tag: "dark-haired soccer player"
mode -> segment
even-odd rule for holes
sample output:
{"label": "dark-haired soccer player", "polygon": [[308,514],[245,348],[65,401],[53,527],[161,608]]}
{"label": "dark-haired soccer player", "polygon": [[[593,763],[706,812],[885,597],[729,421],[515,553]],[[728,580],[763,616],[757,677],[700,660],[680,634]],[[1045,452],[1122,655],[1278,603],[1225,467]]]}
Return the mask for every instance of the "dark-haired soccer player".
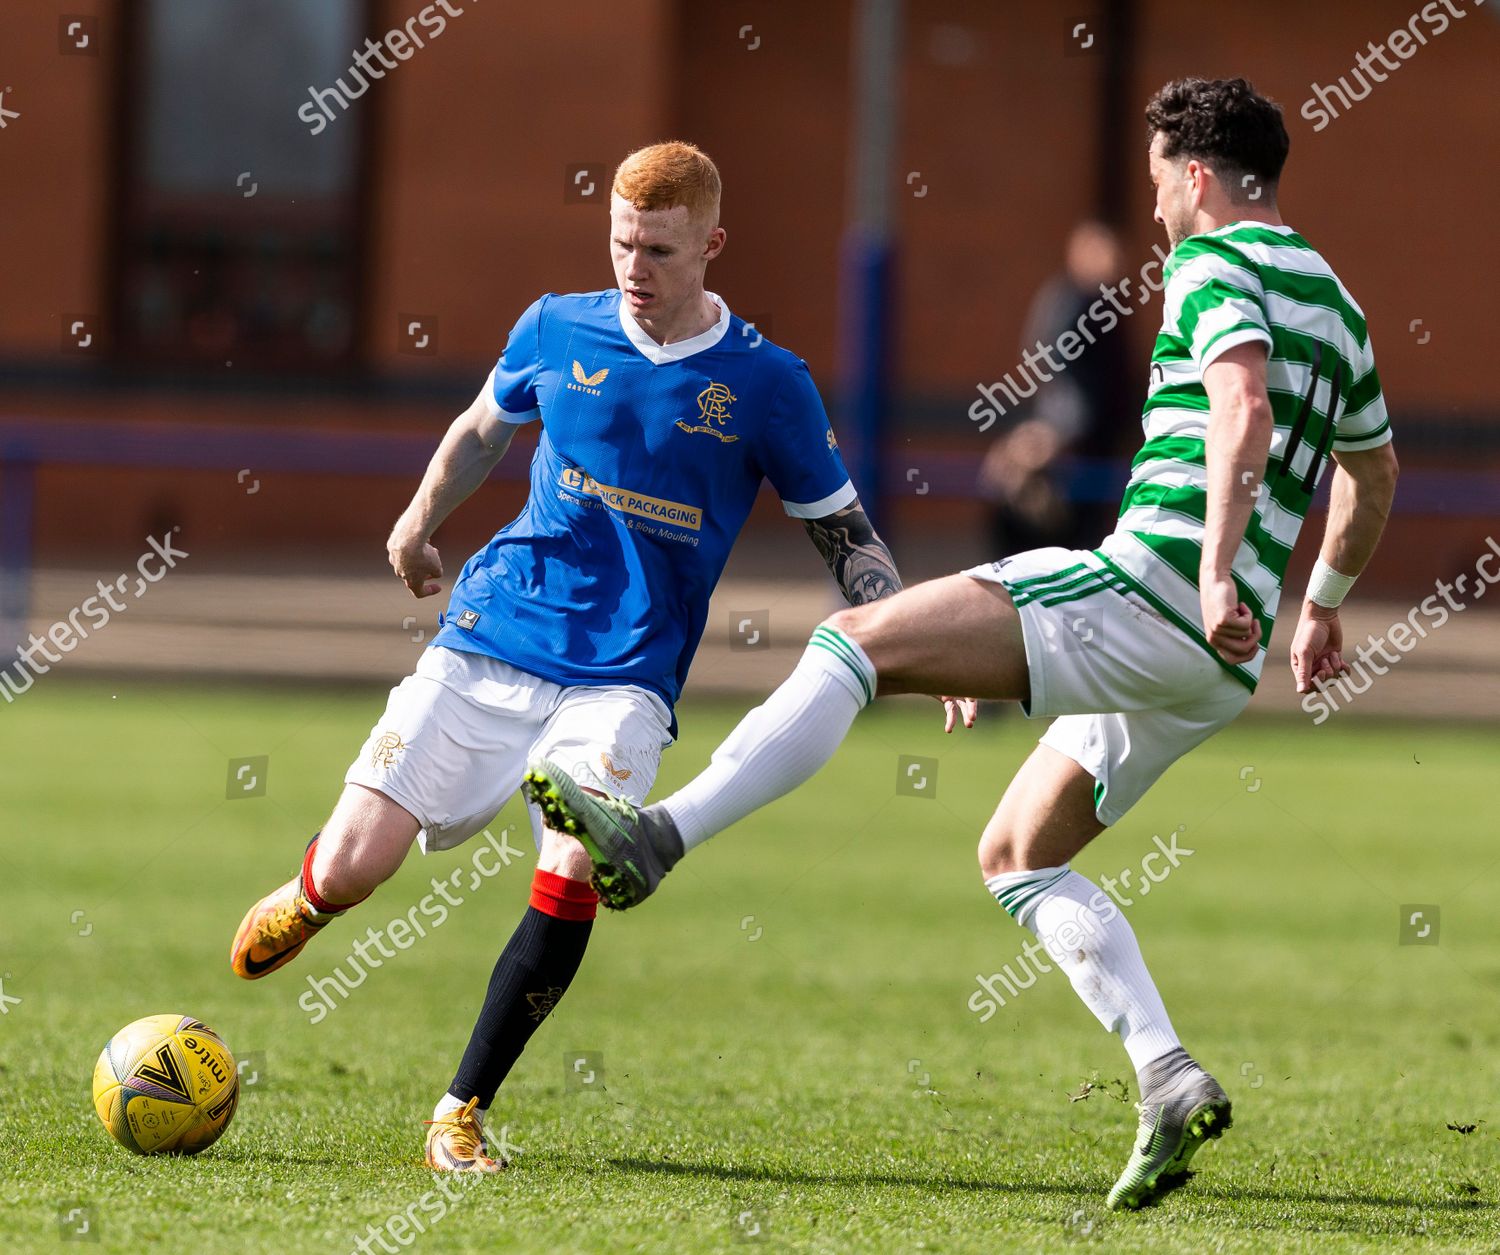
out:
{"label": "dark-haired soccer player", "polygon": [[1397,467],[1364,315],[1324,259],[1280,218],[1276,191],[1289,144],[1279,108],[1241,79],[1168,83],[1147,106],[1155,213],[1174,250],[1166,266],[1163,324],[1154,348],[1144,430],[1115,530],[1094,550],[1039,549],[910,589],[877,604],[839,612],[818,629],[794,674],[723,743],[702,775],[662,802],[644,809],[584,796],[559,763],[534,763],[526,787],[554,825],[582,835],[608,906],[629,906],[649,894],[684,852],[806,780],[830,757],[873,694],[961,692],[1024,703],[1028,714],[1054,720],[1007,790],[978,845],[987,890],[1040,940],[1101,1024],[1120,1035],[1140,1079],[1140,1135],[1108,1205],[1135,1209],[1179,1185],[1198,1146],[1230,1127],[1231,1105],[1222,1088],[1182,1048],[1127,922],[1107,895],[1069,867],[1069,860],[1126,812],[1173,762],[1232,721],[1248,702],[1261,670],[1287,562],[1329,454],[1336,463],[1327,532],[1290,646],[1298,691],[1344,671],[1338,605],[1375,550],[1392,500]]}
{"label": "dark-haired soccer player", "polygon": [[[704,152],[669,142],[638,150],[621,163],[612,186],[610,241],[617,288],[589,294],[541,297],[523,314],[478,398],[451,426],[387,546],[394,569],[417,597],[436,594],[442,566],[430,537],[503,456],[518,426],[540,419],[542,427],[524,511],[466,563],[455,585],[443,627],[412,675],[401,682],[346,777],[344,793],[291,880],[250,909],[232,945],[231,966],[242,978],[258,979],[291,961],[312,936],[394,874],[416,838],[427,852],[452,848],[481,831],[518,787],[528,758],[545,754],[605,793],[643,802],[676,727],[672,711],[705,625],[710,596],[763,480],[770,480],[791,516],[801,519],[852,605],[889,596],[901,588],[891,557],[861,508],[805,362],[753,332],[704,286],[706,267],[724,247],[718,170]],[[532,811],[540,855],[528,909],[496,965],[484,1005],[457,1074],[430,1121],[426,1160],[435,1169],[497,1172],[505,1163],[485,1155],[482,1116],[533,1032],[564,995],[582,960],[597,905],[588,856],[575,840],[545,827]]]}

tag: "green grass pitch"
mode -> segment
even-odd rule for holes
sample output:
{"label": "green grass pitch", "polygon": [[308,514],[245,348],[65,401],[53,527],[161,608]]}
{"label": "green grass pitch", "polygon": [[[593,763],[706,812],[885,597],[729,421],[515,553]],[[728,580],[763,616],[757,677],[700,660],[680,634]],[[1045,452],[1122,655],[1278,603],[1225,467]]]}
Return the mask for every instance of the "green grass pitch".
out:
{"label": "green grass pitch", "polygon": [[[1134,1132],[1129,1063],[1054,971],[982,1020],[968,1005],[978,977],[1014,962],[1027,936],[986,897],[973,860],[978,830],[1038,728],[998,711],[971,735],[943,738],[935,704],[913,702],[871,712],[819,778],[695,854],[640,911],[601,918],[580,977],[513,1073],[491,1117],[522,1150],[508,1175],[454,1184],[450,1202],[421,1163],[422,1121],[450,1078],[495,958],[528,895],[529,858],[474,882],[443,924],[386,961],[317,1024],[298,1000],[364,933],[410,911],[438,877],[471,865],[472,847],[408,863],[367,905],[319,937],[290,968],[254,985],[234,980],[225,961],[231,935],[249,902],[290,875],[384,693],[80,683],[56,678],[0,711],[4,841],[0,841],[0,1251],[55,1251],[74,1235],[102,1250],[315,1251],[501,1251],[924,1250],[1297,1251],[1500,1250],[1500,939],[1494,908],[1500,864],[1491,800],[1500,734],[1475,727],[1360,722],[1357,711],[1321,728],[1245,720],[1193,754],[1077,863],[1094,878],[1138,867],[1157,834],[1195,852],[1128,912],[1184,1041],[1235,1099],[1235,1129],[1200,1155],[1197,1179],[1152,1211],[1120,1217],[1102,1207]],[[109,1140],[89,1105],[90,1068],[112,1031],[146,1013],[183,1011],[206,1019],[258,1072],[225,1139],[199,1159],[135,1158]],[[670,788],[696,771],[742,707],[689,701],[659,783]],[[268,754],[265,796],[225,800],[230,759]],[[1435,944],[1399,944],[1402,907],[1440,907]],[[497,820],[530,847],[516,804]],[[926,780],[924,793],[898,795],[898,779]],[[900,756],[936,759],[906,777]]]}

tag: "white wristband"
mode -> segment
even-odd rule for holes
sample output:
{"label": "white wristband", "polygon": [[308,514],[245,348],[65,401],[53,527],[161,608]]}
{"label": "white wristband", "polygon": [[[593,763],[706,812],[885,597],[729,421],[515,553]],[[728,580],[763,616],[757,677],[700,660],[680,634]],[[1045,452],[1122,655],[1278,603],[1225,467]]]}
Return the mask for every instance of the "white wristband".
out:
{"label": "white wristband", "polygon": [[1306,595],[1307,599],[1324,608],[1335,608],[1339,607],[1356,580],[1355,576],[1343,575],[1327,564],[1319,556],[1312,570]]}

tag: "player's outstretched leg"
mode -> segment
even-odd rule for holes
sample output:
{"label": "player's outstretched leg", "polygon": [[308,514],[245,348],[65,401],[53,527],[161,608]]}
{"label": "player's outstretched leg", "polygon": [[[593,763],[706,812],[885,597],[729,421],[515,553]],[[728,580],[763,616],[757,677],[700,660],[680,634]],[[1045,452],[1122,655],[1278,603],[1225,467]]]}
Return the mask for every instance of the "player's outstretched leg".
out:
{"label": "player's outstretched leg", "polygon": [[345,911],[360,903],[397,869],[420,828],[415,818],[392,800],[363,786],[347,785],[332,816],[306,848],[298,875],[256,903],[246,914],[231,944],[230,964],[235,974],[247,980],[259,979],[290,963],[315,935]]}
{"label": "player's outstretched leg", "polygon": [[979,855],[986,887],[1007,912],[1036,935],[1049,956],[1067,974],[1076,992],[1105,1028],[1119,1034],[1137,1072],[1140,1095],[1138,1137],[1126,1167],[1107,1198],[1111,1209],[1135,1209],[1156,1201],[1189,1179],[1189,1163],[1205,1141],[1221,1136],[1231,1123],[1231,1103],[1221,1087],[1182,1047],[1143,960],[1132,929],[1109,894],[1067,866],[1071,858],[1104,829],[1095,812],[1095,778],[1070,758],[1046,744],[1039,746],[1017,774],[981,839]]}
{"label": "player's outstretched leg", "polygon": [[[859,711],[874,698],[875,669],[861,647],[845,632],[825,624],[817,629],[792,676],[759,707],[749,713],[714,754],[712,763],[693,785],[710,813],[707,819],[685,807],[691,817],[686,825],[665,804],[638,809],[625,802],[589,793],[557,765],[544,759],[531,764],[523,788],[551,826],[576,837],[588,851],[595,865],[594,884],[606,906],[622,910],[649,897],[686,850],[683,825],[700,840],[804,782],[833,754]],[[686,789],[670,799],[681,805]]]}
{"label": "player's outstretched leg", "polygon": [[1024,648],[1015,608],[1001,586],[953,575],[913,587],[887,599],[837,613],[817,629],[793,674],[761,705],[747,715],[714,754],[709,767],[685,787],[659,803],[639,809],[586,794],[550,763],[534,762],[525,788],[555,826],[578,837],[596,863],[595,883],[606,906],[621,910],[648,897],[683,853],[808,780],[834,755],[857,715],[879,693],[951,694],[993,699],[1023,699],[1029,695]]}

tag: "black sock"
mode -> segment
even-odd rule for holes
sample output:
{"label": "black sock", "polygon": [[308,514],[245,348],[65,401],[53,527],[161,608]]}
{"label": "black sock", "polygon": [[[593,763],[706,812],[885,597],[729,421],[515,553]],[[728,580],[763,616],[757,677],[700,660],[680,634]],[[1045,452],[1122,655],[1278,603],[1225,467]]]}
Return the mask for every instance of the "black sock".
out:
{"label": "black sock", "polygon": [[[487,1108],[536,1029],[565,994],[582,961],[593,924],[591,907],[586,918],[562,918],[538,909],[534,898],[494,967],[484,1003],[448,1093],[463,1101],[478,1097],[480,1108]],[[568,885],[587,891],[585,882],[568,881]]]}

